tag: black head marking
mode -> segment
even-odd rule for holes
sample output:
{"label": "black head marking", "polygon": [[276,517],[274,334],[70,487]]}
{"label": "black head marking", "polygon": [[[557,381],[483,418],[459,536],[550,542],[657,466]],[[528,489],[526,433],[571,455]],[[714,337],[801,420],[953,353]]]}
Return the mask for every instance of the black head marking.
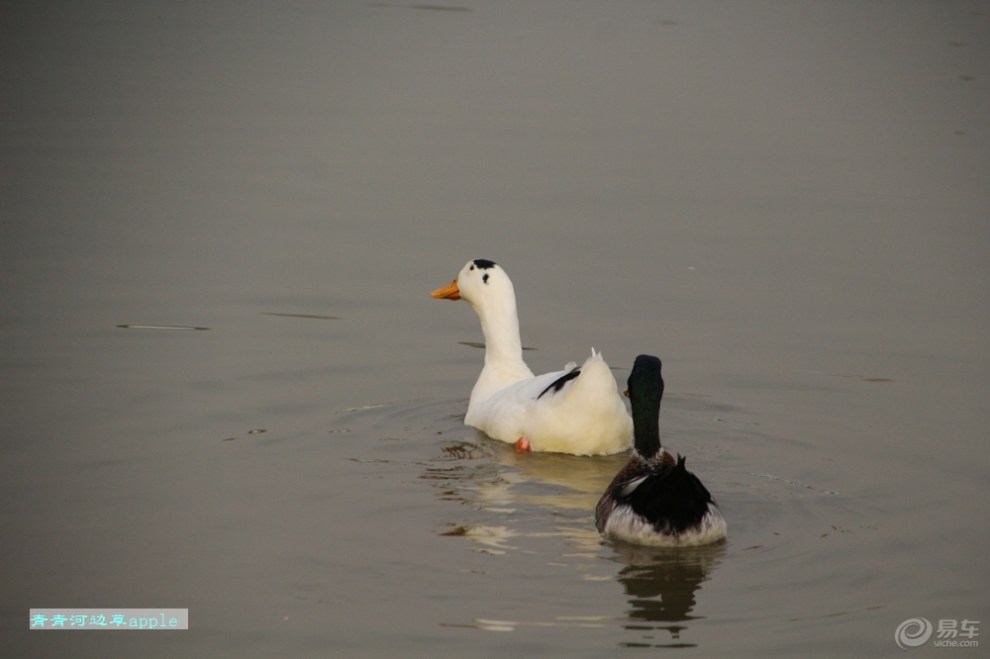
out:
{"label": "black head marking", "polygon": [[487,259],[479,259],[481,258],[473,260],[473,265],[481,269],[488,269],[493,268],[496,264],[495,262]]}

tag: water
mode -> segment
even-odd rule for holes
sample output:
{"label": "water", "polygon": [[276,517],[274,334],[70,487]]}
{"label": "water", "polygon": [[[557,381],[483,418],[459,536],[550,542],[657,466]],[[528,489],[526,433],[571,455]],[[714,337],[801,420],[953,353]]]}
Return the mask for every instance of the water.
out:
{"label": "water", "polygon": [[[3,583],[0,628],[10,656],[435,656],[604,656],[653,647],[702,655],[893,655],[895,628],[907,618],[986,620],[987,476],[990,154],[990,8],[979,2],[853,5],[800,3],[199,3],[6,3],[0,23],[0,221]],[[540,373],[601,348],[621,383],[640,351],[662,356],[668,388],[661,431],[713,491],[730,525],[725,545],[683,552],[638,551],[603,542],[594,531],[593,504],[624,459],[517,454],[460,424],[481,361],[480,328],[467,305],[429,300],[473,256],[499,260],[516,284],[527,361]],[[26,630],[29,607],[188,607],[190,631],[50,634]]]}

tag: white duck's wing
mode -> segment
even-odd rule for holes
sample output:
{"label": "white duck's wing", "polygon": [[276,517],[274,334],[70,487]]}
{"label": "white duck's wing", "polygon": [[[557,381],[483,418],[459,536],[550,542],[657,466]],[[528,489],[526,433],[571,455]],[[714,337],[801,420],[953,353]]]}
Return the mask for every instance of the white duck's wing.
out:
{"label": "white duck's wing", "polygon": [[600,354],[594,353],[581,367],[549,373],[513,384],[472,406],[465,421],[497,439],[513,442],[522,437],[528,439],[534,451],[548,451],[587,455],[615,453],[628,449],[631,443],[632,423],[622,400],[618,395],[615,379]]}
{"label": "white duck's wing", "polygon": [[533,450],[562,452],[587,455],[616,453],[630,448],[633,428],[631,419],[619,394],[614,376],[601,354],[594,352],[577,370],[560,376],[550,385],[541,391],[542,395],[531,403],[525,431]]}
{"label": "white duck's wing", "polygon": [[502,441],[513,442],[523,436],[526,423],[526,415],[530,413],[531,402],[537,400],[542,392],[569,373],[565,370],[540,375],[518,381],[497,391],[483,400],[472,401],[465,417],[465,423],[481,430],[491,437]]}

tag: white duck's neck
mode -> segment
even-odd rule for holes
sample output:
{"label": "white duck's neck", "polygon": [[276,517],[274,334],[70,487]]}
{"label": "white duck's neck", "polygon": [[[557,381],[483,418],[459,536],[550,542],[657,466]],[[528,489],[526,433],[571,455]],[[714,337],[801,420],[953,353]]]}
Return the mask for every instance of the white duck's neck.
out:
{"label": "white duck's neck", "polygon": [[515,362],[522,363],[522,349],[517,310],[513,291],[509,290],[507,294],[498,299],[487,299],[485,305],[476,306],[475,310],[479,317],[485,339],[486,350],[485,363],[506,364]]}
{"label": "white duck's neck", "polygon": [[511,288],[498,297],[485,298],[484,304],[471,304],[480,319],[485,341],[485,365],[472,394],[472,399],[483,398],[508,385],[525,378],[533,377],[532,372],[523,360],[518,317],[514,293]]}

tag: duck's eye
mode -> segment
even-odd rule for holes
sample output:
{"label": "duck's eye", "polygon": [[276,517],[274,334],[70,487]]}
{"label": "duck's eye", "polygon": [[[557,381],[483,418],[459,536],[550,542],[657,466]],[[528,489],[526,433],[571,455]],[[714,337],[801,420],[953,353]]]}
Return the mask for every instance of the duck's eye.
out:
{"label": "duck's eye", "polygon": [[488,275],[487,273],[483,275],[483,283],[487,284],[487,283],[489,279],[489,273]]}
{"label": "duck's eye", "polygon": [[475,268],[474,264],[473,266],[472,264],[469,269],[471,271],[473,271]]}

